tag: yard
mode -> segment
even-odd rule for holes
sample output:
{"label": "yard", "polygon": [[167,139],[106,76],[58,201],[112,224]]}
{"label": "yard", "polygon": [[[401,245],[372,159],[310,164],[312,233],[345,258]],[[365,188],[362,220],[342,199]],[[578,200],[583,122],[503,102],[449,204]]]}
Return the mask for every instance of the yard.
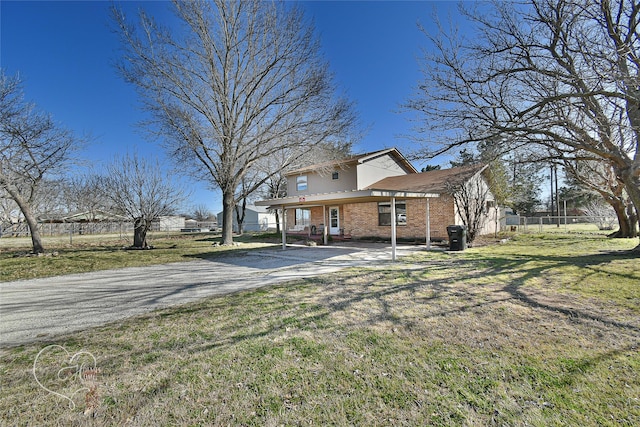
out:
{"label": "yard", "polygon": [[132,244],[131,236],[109,235],[74,235],[72,240],[67,236],[48,236],[43,239],[47,253],[41,257],[30,256],[31,242],[29,238],[0,238],[0,282],[51,276],[117,268],[153,265],[201,258],[214,257],[224,252],[270,246],[269,240],[257,239],[247,235],[236,239],[241,246],[229,247],[212,246],[212,243],[221,241],[219,234],[204,233],[149,232],[148,237],[150,245],[154,246],[154,250],[126,250]]}
{"label": "yard", "polygon": [[[146,315],[57,339],[49,349],[42,343],[2,350],[0,418],[2,425],[274,425],[535,425],[640,426],[640,265],[637,258],[623,251],[635,247],[637,240],[611,240],[592,233],[519,234],[506,243],[479,247],[457,253],[423,252],[392,265],[347,270],[328,276],[215,298]],[[77,368],[79,358],[68,360],[80,350],[95,356],[95,364]],[[41,389],[35,378],[43,385],[60,396]]]}

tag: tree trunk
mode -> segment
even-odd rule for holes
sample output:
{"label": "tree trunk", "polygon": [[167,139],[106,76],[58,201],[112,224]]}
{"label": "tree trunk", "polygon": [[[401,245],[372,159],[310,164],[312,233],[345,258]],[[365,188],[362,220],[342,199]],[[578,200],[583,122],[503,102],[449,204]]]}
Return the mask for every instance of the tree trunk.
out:
{"label": "tree trunk", "polygon": [[[636,214],[636,221],[639,212],[640,214],[640,179],[635,175],[634,170],[630,165],[628,168],[621,170],[620,177],[621,177],[628,195],[633,205],[633,208]],[[640,254],[640,244],[638,244],[633,251],[634,252]],[[637,232],[634,227],[629,237],[637,236]]]}
{"label": "tree trunk", "polygon": [[133,248],[143,249],[148,248],[146,237],[147,233],[150,228],[150,221],[142,217],[134,219],[134,241]]}
{"label": "tree trunk", "polygon": [[631,231],[629,219],[627,215],[627,210],[625,205],[620,199],[616,198],[608,198],[607,201],[613,208],[617,216],[619,226],[619,230],[611,234],[610,237],[619,238],[626,238],[631,237]]}
{"label": "tree trunk", "polygon": [[233,245],[233,216],[235,204],[233,190],[224,189],[223,192],[223,212],[222,235],[222,245]]}
{"label": "tree trunk", "polygon": [[239,235],[242,235],[244,230],[243,229],[244,221],[246,213],[246,198],[243,198],[241,207],[239,209],[237,203],[234,208],[235,210],[238,229],[237,231]]}
{"label": "tree trunk", "polygon": [[19,207],[29,228],[32,242],[32,252],[35,254],[44,253],[44,248],[38,225],[37,220],[31,209],[30,205],[23,199],[19,193],[10,188],[5,188],[6,190]]}
{"label": "tree trunk", "polygon": [[45,252],[37,221],[29,209],[29,213],[23,212],[24,215],[30,230],[32,245],[32,249],[33,253],[37,254]]}
{"label": "tree trunk", "polygon": [[276,229],[276,233],[280,234],[280,225],[279,214],[279,210],[277,209],[275,209],[275,215]]}
{"label": "tree trunk", "polygon": [[630,233],[630,237],[638,237],[638,215],[632,204],[628,204],[627,207],[627,215],[629,219]]}

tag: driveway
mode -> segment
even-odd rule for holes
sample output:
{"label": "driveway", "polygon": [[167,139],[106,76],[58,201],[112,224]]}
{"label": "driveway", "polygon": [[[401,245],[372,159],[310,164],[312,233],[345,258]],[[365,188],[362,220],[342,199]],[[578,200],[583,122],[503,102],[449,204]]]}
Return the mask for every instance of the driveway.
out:
{"label": "driveway", "polygon": [[[0,347],[9,347],[36,341],[48,340],[57,335],[82,330],[168,306],[188,303],[202,298],[281,283],[291,280],[331,273],[347,267],[372,264],[378,265],[392,263],[390,246],[360,243],[351,245],[307,247],[293,246],[284,251],[271,249],[254,251],[240,251],[210,260],[202,260],[145,267],[126,268],[38,279],[0,283]],[[402,256],[425,248],[418,246],[398,246],[397,255]]]}

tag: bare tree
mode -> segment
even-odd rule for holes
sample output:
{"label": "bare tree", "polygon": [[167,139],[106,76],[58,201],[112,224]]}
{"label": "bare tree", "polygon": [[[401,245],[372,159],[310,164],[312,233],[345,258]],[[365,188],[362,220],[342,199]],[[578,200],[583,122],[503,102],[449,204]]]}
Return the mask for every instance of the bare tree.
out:
{"label": "bare tree", "polygon": [[[576,181],[589,190],[600,195],[603,201],[611,207],[618,221],[618,230],[610,235],[616,237],[635,237],[637,234],[637,226],[638,220],[630,200],[626,192],[624,184],[620,181],[612,167],[606,163],[589,161],[572,162],[564,160],[565,171]],[[601,204],[594,201],[589,201],[588,206],[593,207]]]}
{"label": "bare tree", "polygon": [[67,212],[66,205],[64,198],[64,178],[58,179],[43,179],[39,185],[31,203],[31,209],[39,222],[42,222],[59,219]]}
{"label": "bare tree", "polygon": [[193,214],[193,217],[196,221],[201,222],[209,220],[212,215],[213,217],[213,215],[209,208],[204,204],[200,204],[195,207]]}
{"label": "bare tree", "polygon": [[[223,244],[232,244],[232,224],[236,193],[244,176],[260,159],[294,147],[311,147],[342,136],[355,123],[352,104],[336,96],[336,89],[326,62],[322,59],[313,27],[305,19],[300,8],[293,4],[255,0],[241,1],[197,1],[173,1],[174,11],[182,25],[180,34],[162,27],[144,13],[140,13],[138,27],[130,26],[122,13],[114,12],[126,52],[120,70],[125,79],[136,86],[151,117],[149,128],[163,138],[173,157],[198,179],[205,180],[221,189],[223,205]],[[245,190],[251,193],[269,179],[267,175]],[[296,159],[285,156],[281,169]]]}
{"label": "bare tree", "polygon": [[20,80],[16,78],[8,78],[2,70],[0,76],[0,186],[19,207],[30,230],[33,253],[43,253],[44,249],[36,216],[33,209],[39,188],[47,177],[52,178],[57,173],[62,172],[72,159],[72,153],[81,145],[82,140],[74,136],[72,132],[56,124],[48,114],[36,111],[35,106],[25,101]]}
{"label": "bare tree", "polygon": [[134,154],[115,158],[113,162],[107,166],[108,176],[104,178],[104,184],[105,196],[112,202],[112,210],[133,219],[134,225],[134,242],[132,247],[138,249],[149,248],[146,237],[153,221],[164,215],[170,215],[180,208],[187,196],[184,190],[176,186],[169,175],[164,173],[165,168],[157,161],[151,162]]}
{"label": "bare tree", "polygon": [[456,209],[467,229],[467,241],[471,244],[479,234],[485,224],[487,218],[488,202],[493,201],[495,203],[488,185],[482,175],[487,170],[487,166],[475,166],[479,172],[470,179],[462,179],[454,180],[448,183],[447,188],[448,192],[453,198]]}
{"label": "bare tree", "polygon": [[3,190],[0,186],[0,238],[3,234],[7,234],[7,229],[12,230],[14,223],[19,221],[20,210],[16,203]]}
{"label": "bare tree", "polygon": [[[285,197],[287,193],[287,180],[285,176],[285,170],[281,170],[276,174],[270,174],[269,178],[263,185],[259,191],[261,196],[265,199],[273,199]],[[280,212],[277,208],[270,211],[274,214],[276,225],[276,233],[281,233],[280,222]]]}
{"label": "bare tree", "polygon": [[585,215],[594,223],[598,226],[599,230],[612,230],[615,223],[615,213],[611,205],[604,203],[601,201],[592,201],[585,204],[584,211]]}
{"label": "bare tree", "polygon": [[[477,10],[464,11],[475,31],[470,39],[464,40],[453,32],[442,31],[437,35],[429,37],[437,53],[427,56],[425,63],[425,78],[415,98],[407,103],[407,107],[418,111],[426,123],[441,125],[447,134],[431,133],[436,138],[443,138],[444,145],[431,145],[429,152],[444,152],[457,145],[487,140],[508,141],[505,151],[524,145],[539,145],[554,157],[574,161],[588,160],[609,164],[623,184],[637,212],[640,208],[640,81],[640,42],[638,29],[639,3],[634,0],[611,1],[607,0],[531,0],[526,3],[493,1],[492,6],[481,4]],[[428,126],[421,129],[427,131],[437,130]]]}
{"label": "bare tree", "polygon": [[108,203],[105,194],[107,193],[103,190],[104,178],[97,173],[91,172],[86,173],[79,173],[67,178],[63,185],[63,195],[66,207],[69,212],[80,213],[85,213],[90,221],[95,221],[100,211],[107,209]]}

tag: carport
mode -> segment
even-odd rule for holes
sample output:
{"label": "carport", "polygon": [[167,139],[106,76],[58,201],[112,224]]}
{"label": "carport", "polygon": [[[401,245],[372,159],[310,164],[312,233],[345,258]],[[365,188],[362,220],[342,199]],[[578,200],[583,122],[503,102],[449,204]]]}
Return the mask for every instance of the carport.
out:
{"label": "carport", "polygon": [[[436,193],[432,193],[405,191],[398,191],[366,189],[361,190],[288,197],[260,201],[255,204],[261,206],[267,206],[271,209],[281,210],[282,216],[281,232],[282,236],[282,249],[286,251],[287,226],[286,213],[287,209],[322,207],[324,224],[328,224],[327,208],[334,205],[356,204],[368,202],[390,202],[391,210],[391,257],[394,262],[396,257],[397,216],[395,208],[397,199],[424,199],[426,205],[425,228],[425,239],[427,247],[430,248],[431,232],[429,200],[440,196]],[[325,226],[322,231],[324,245],[328,244],[328,233],[329,227]]]}

